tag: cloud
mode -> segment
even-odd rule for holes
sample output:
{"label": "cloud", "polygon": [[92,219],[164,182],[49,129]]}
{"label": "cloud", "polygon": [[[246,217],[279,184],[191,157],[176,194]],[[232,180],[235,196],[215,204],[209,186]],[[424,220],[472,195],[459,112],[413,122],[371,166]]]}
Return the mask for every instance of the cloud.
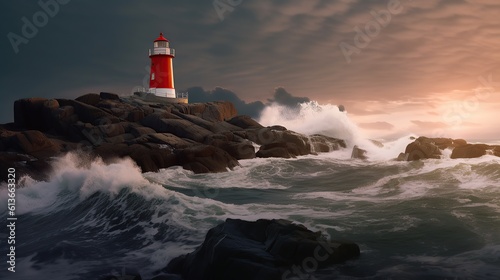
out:
{"label": "cloud", "polygon": [[412,120],[410,121],[420,129],[426,130],[441,129],[449,127],[450,126],[442,122],[424,121],[416,120]]}
{"label": "cloud", "polygon": [[257,118],[260,114],[264,108],[264,104],[259,101],[247,103],[241,99],[233,92],[227,89],[221,87],[217,87],[213,90],[207,91],[200,87],[192,87],[186,90],[189,94],[189,102],[192,103],[204,102],[217,101],[228,101],[232,102],[235,106],[237,110],[239,115],[247,115],[253,118]]}
{"label": "cloud", "polygon": [[303,103],[310,102],[310,99],[307,97],[298,97],[294,96],[288,92],[283,87],[279,87],[275,89],[275,90],[273,98],[267,100],[271,103],[275,103],[289,107],[296,107],[298,104]]}
{"label": "cloud", "polygon": [[387,122],[373,122],[371,123],[359,123],[358,126],[362,128],[374,130],[392,130],[394,127],[395,126]]}

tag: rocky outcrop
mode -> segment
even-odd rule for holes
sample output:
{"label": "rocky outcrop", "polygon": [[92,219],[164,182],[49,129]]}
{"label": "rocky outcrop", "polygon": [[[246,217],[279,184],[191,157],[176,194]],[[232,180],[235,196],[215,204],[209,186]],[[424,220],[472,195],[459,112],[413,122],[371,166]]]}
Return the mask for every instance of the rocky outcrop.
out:
{"label": "rocky outcrop", "polygon": [[229,102],[213,102],[188,104],[182,103],[162,103],[146,101],[133,96],[121,97],[113,93],[101,92],[100,94],[88,93],[73,100],[67,99],[28,98],[15,101],[14,108],[14,124],[0,126],[0,152],[7,152],[2,157],[22,161],[28,155],[32,167],[36,161],[47,163],[54,157],[70,151],[79,151],[102,158],[106,161],[112,161],[117,158],[130,157],[146,172],[177,165],[198,173],[227,171],[239,165],[238,160],[260,157],[277,157],[288,158],[320,152],[329,152],[346,146],[343,140],[319,135],[307,136],[288,130],[282,126],[264,127],[248,116],[238,116],[233,104]]}
{"label": "rocky outcrop", "polygon": [[441,138],[434,138],[420,137],[408,145],[404,153],[402,153],[398,156],[398,160],[403,161],[412,161],[424,159],[437,159],[441,158],[443,149],[452,149],[451,157],[452,159],[463,158],[477,158],[488,154],[493,155],[500,156],[500,146],[481,144],[468,144],[466,140],[461,139]]}
{"label": "rocky outcrop", "polygon": [[494,146],[483,144],[467,144],[455,148],[452,152],[451,156],[450,157],[454,159],[461,158],[475,158],[483,156],[488,154],[498,156],[500,156],[500,146]]}
{"label": "rocky outcrop", "polygon": [[356,258],[360,255],[360,250],[357,244],[347,241],[328,241],[322,237],[321,232],[314,232],[301,225],[294,224],[290,221],[284,220],[267,220],[247,221],[232,219],[228,219],[224,222],[208,231],[204,243],[192,253],[173,259],[164,270],[165,273],[180,275],[184,280],[206,280],[210,279],[225,280],[244,279],[251,280],[298,279],[300,273],[300,277],[309,277],[301,279],[313,279],[315,271],[311,271],[308,267],[314,267],[319,270],[332,265]]}
{"label": "rocky outcrop", "polygon": [[351,158],[355,159],[359,159],[366,160],[368,158],[366,154],[367,154],[367,151],[358,147],[356,144],[353,148],[351,155]]}

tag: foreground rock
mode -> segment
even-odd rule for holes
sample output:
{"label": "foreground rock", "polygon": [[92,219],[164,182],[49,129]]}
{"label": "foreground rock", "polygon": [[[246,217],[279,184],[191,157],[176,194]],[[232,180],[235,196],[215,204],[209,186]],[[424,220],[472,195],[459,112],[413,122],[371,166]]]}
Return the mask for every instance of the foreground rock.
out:
{"label": "foreground rock", "polygon": [[443,149],[452,149],[451,157],[452,159],[463,158],[477,158],[488,154],[498,156],[500,156],[500,146],[481,144],[468,144],[464,139],[438,138],[419,137],[407,146],[405,152],[399,155],[398,160],[408,161],[412,161],[424,159],[437,159],[441,158]]}
{"label": "foreground rock", "polygon": [[[40,179],[42,175],[31,169],[43,167],[44,173],[51,158],[73,151],[101,157],[106,161],[112,161],[118,158],[131,157],[144,172],[154,171],[172,166],[179,166],[197,173],[228,171],[239,165],[238,160],[259,157],[275,157],[288,158],[320,152],[327,152],[346,147],[344,140],[318,135],[308,137],[280,126],[264,127],[248,116],[238,116],[233,104],[229,102],[217,102],[186,104],[166,104],[144,101],[133,96],[121,97],[115,94],[103,92],[99,94],[91,93],[80,96],[74,100],[66,99],[29,98],[14,101],[14,123],[0,125],[0,165],[19,167],[25,173]],[[260,145],[257,151],[255,145]]]}
{"label": "foreground rock", "polygon": [[225,280],[242,279],[253,280],[294,279],[301,274],[311,276],[306,270],[313,266],[319,269],[356,258],[360,255],[359,246],[354,243],[346,241],[327,241],[321,237],[321,232],[313,232],[304,227],[285,220],[258,220],[254,222],[230,219],[225,222],[209,230],[202,245],[192,253],[173,259],[164,270],[165,273],[181,275],[183,280],[201,280],[210,279]]}

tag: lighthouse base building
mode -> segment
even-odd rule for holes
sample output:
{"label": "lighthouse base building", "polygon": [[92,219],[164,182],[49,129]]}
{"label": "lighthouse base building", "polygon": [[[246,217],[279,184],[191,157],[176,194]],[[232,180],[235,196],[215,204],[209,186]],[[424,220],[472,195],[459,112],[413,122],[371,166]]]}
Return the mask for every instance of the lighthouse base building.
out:
{"label": "lighthouse base building", "polygon": [[175,49],[170,48],[169,41],[160,33],[159,37],[154,41],[153,48],[149,50],[149,56],[151,60],[151,65],[149,79],[149,88],[146,92],[145,90],[134,93],[138,97],[147,101],[165,103],[188,103],[188,98],[187,94],[180,94],[176,92],[174,85],[173,60],[175,56]]}

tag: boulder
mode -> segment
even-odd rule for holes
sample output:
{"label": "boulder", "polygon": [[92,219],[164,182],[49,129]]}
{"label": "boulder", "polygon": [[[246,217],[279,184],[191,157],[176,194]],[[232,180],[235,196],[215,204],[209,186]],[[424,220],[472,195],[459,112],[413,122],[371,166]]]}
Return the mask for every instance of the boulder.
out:
{"label": "boulder", "polygon": [[116,123],[121,120],[115,116],[104,111],[96,107],[74,100],[62,99],[58,99],[59,104],[62,106],[70,106],[74,108],[75,112],[78,116],[81,121],[86,123],[90,123],[94,125],[101,125],[105,124]]}
{"label": "boulder", "polygon": [[100,102],[101,98],[99,94],[93,93],[87,93],[89,94],[82,95],[75,99],[76,100],[83,103],[93,106],[95,106]]}
{"label": "boulder", "polygon": [[[407,146],[405,152],[408,156],[408,160],[411,161],[434,158],[435,159],[439,159],[441,155],[441,152],[438,146],[434,144],[434,141],[430,138],[420,137],[408,145]],[[446,144],[442,144],[443,147]]]}
{"label": "boulder", "polygon": [[241,116],[236,116],[226,121],[229,123],[235,126],[239,127],[243,129],[247,129],[251,128],[258,129],[263,128],[263,126],[253,119],[251,117],[243,115],[239,115]]}
{"label": "boulder", "polygon": [[117,158],[129,157],[141,168],[142,172],[155,172],[161,169],[176,165],[176,158],[169,149],[162,148],[160,145],[149,145],[149,146],[137,144],[129,145],[122,143],[118,144],[104,143],[94,149],[94,153],[102,158],[106,161],[111,161]]}
{"label": "boulder", "polygon": [[462,158],[477,158],[483,156],[487,154],[487,150],[489,150],[492,148],[488,145],[484,144],[468,144],[454,148],[450,157],[453,159]]}
{"label": "boulder", "polygon": [[183,149],[188,147],[192,145],[191,143],[170,133],[153,133],[148,135],[147,136],[148,142],[159,144],[166,145],[174,149]]}
{"label": "boulder", "polygon": [[126,119],[131,122],[138,122],[142,120],[145,116],[145,112],[139,109],[135,109],[131,111],[128,114]]}
{"label": "boulder", "polygon": [[138,137],[150,134],[156,133],[157,132],[153,129],[148,127],[138,126],[134,126],[130,128],[130,132],[136,137]]}
{"label": "boulder", "polygon": [[[359,245],[349,241],[328,241],[322,237],[320,232],[314,232],[301,225],[294,224],[290,221],[284,220],[268,220],[246,221],[228,218],[225,222],[209,230],[203,243],[193,252],[173,259],[164,270],[164,272],[181,275],[183,280],[230,280],[239,279],[252,280],[299,279],[294,266],[302,267],[306,262],[314,262],[319,270],[323,268],[357,258],[360,254]],[[311,275],[301,275],[309,277],[306,279],[316,279]]]}
{"label": "boulder", "polygon": [[206,109],[202,112],[201,117],[206,120],[213,121],[224,121],[232,118],[237,115],[236,109],[232,103],[228,101],[219,101],[213,102],[206,103]]}
{"label": "boulder", "polygon": [[309,141],[311,146],[311,149],[315,152],[329,152],[338,150],[341,148],[346,148],[347,146],[344,140],[339,139],[323,135],[318,134],[314,134],[309,137]]}
{"label": "boulder", "polygon": [[220,138],[216,138],[217,134],[209,136],[203,143],[217,147],[224,150],[237,160],[246,159],[251,159],[256,157],[255,149],[253,145],[250,141],[245,140],[241,141],[231,141],[227,136],[219,134]]}
{"label": "boulder", "polygon": [[128,122],[121,122],[117,123],[113,123],[96,126],[103,134],[106,137],[112,137],[124,134],[128,129],[130,123]]}
{"label": "boulder", "polygon": [[30,130],[17,133],[11,137],[10,142],[10,146],[22,153],[30,155],[37,158],[42,159],[54,156],[58,154],[60,150],[58,146],[43,134],[42,132],[34,130]]}
{"label": "boulder", "polygon": [[368,159],[367,155],[367,151],[358,147],[356,144],[353,148],[351,156],[352,159],[360,159],[364,160]]}
{"label": "boulder", "polygon": [[120,100],[120,98],[117,94],[113,93],[105,92],[100,92],[100,97],[101,99],[116,100]]}
{"label": "boulder", "polygon": [[14,101],[14,122],[17,127],[27,129],[42,130],[43,132],[46,128],[46,124],[44,123],[43,112],[44,105],[47,100],[46,98],[27,98]]}
{"label": "boulder", "polygon": [[190,170],[196,173],[224,172],[239,165],[238,161],[223,150],[213,146],[207,145],[197,145],[175,151],[179,165],[182,165],[184,169]]}
{"label": "boulder", "polygon": [[282,142],[282,138],[283,133],[279,131],[272,130],[271,128],[265,127],[266,128],[254,129],[247,129],[245,132],[247,133],[243,136],[249,140],[260,145],[270,144],[271,143]]}
{"label": "boulder", "polygon": [[197,142],[203,142],[204,138],[212,134],[209,130],[194,124],[186,120],[180,119],[168,119],[155,117],[151,115],[142,120],[141,124],[145,126],[153,129],[157,132],[164,133],[171,133],[181,138],[186,138],[191,139]]}
{"label": "boulder", "polygon": [[135,137],[133,134],[129,133],[125,133],[123,134],[122,134],[110,137],[106,137],[104,140],[105,142],[110,143],[122,143],[130,141],[134,139]]}
{"label": "boulder", "polygon": [[296,157],[291,153],[289,152],[287,144],[282,142],[277,143],[267,144],[260,147],[258,152],[256,153],[256,157],[263,158],[269,158],[273,157],[282,158],[291,158]]}

